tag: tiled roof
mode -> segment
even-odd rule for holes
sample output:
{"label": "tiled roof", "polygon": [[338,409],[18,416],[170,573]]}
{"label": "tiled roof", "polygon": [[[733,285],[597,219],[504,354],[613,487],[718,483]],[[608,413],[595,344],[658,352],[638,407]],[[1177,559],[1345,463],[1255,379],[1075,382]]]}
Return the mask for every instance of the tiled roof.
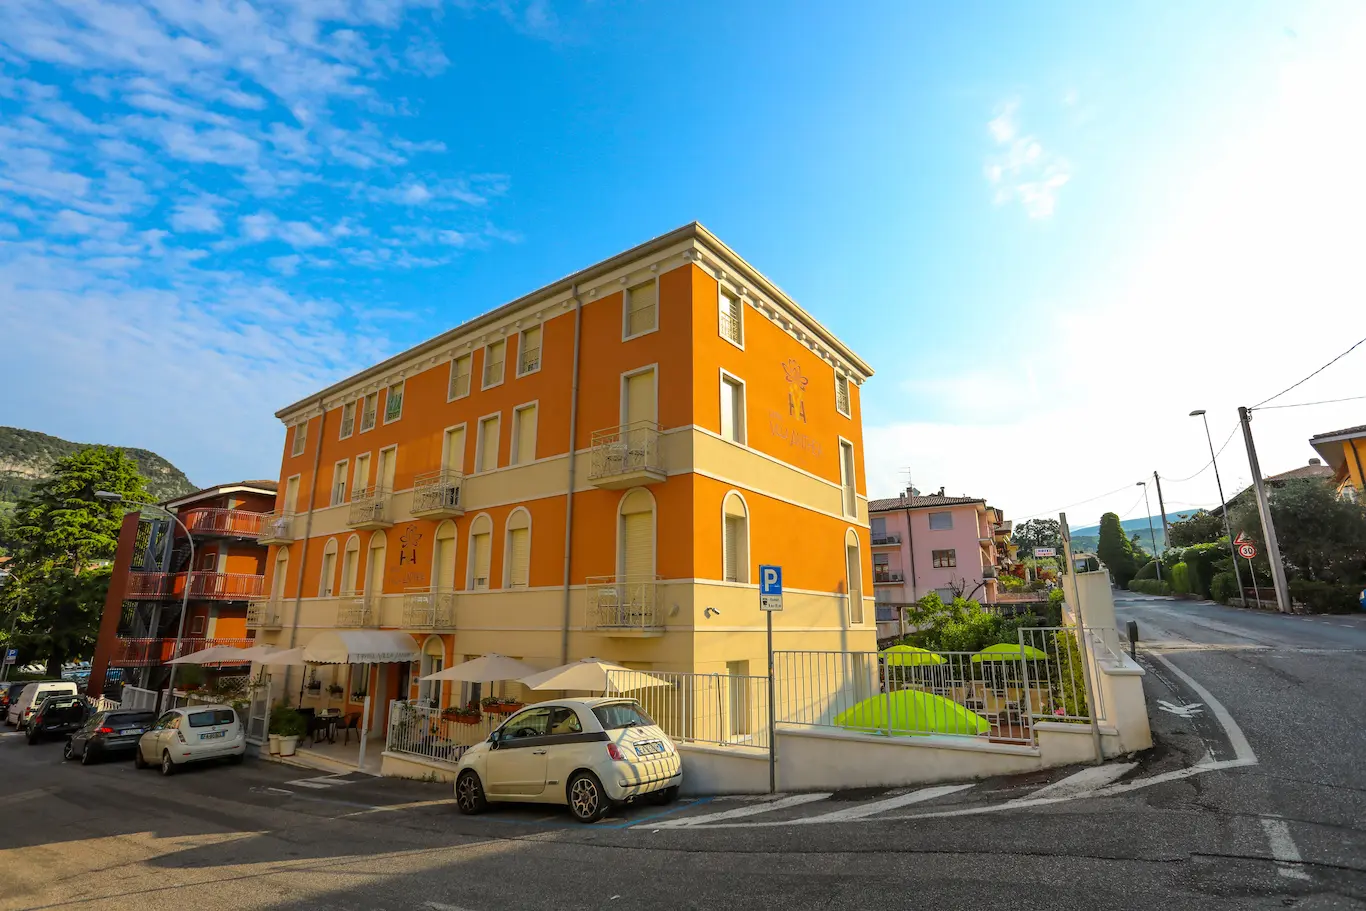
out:
{"label": "tiled roof", "polygon": [[1347,436],[1366,435],[1366,425],[1360,425],[1358,426],[1317,434],[1312,437],[1310,442],[1317,440],[1342,436]]}
{"label": "tiled roof", "polygon": [[872,500],[868,503],[870,512],[921,508],[976,504],[985,504],[985,499],[966,496],[958,497],[935,495],[925,495],[908,497],[903,495],[895,498]]}
{"label": "tiled roof", "polygon": [[272,492],[278,491],[278,480],[244,480],[213,485],[190,493],[163,501],[160,505],[165,506],[172,503],[183,503],[190,502],[203,497],[211,496],[220,490],[235,488],[254,488],[260,490]]}
{"label": "tiled roof", "polygon": [[1332,478],[1335,472],[1330,466],[1319,464],[1312,464],[1299,467],[1267,478],[1267,482],[1272,482],[1306,478]]}

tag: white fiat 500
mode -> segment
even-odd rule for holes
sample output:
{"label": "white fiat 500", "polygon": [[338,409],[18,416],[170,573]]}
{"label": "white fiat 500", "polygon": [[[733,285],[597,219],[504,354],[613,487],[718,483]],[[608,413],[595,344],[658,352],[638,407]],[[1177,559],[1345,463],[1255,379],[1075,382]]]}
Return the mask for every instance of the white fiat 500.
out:
{"label": "white fiat 500", "polygon": [[482,813],[493,800],[565,804],[579,821],[590,823],[601,819],[614,804],[641,797],[663,805],[677,797],[682,780],[681,759],[673,743],[633,698],[607,697],[537,703],[514,714],[485,741],[469,749],[461,758],[454,790],[458,808],[464,814]]}
{"label": "white fiat 500", "polygon": [[173,774],[178,766],[189,763],[220,759],[233,763],[241,762],[246,751],[245,733],[234,709],[227,704],[191,706],[171,709],[158,718],[151,728],[139,738],[134,753],[134,765],[141,769],[156,764],[164,776]]}

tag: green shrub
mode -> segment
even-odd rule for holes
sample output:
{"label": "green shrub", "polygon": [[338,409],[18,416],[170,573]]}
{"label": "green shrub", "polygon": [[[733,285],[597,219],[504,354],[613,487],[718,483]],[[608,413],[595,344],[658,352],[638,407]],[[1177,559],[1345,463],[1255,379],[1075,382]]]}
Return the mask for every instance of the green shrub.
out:
{"label": "green shrub", "polygon": [[294,707],[290,706],[287,700],[282,698],[280,702],[272,706],[269,718],[268,733],[283,736],[303,736],[307,729],[307,721]]}
{"label": "green shrub", "polygon": [[1228,547],[1226,543],[1211,542],[1199,544],[1185,548],[1181,555],[1181,561],[1186,564],[1190,573],[1190,592],[1203,597],[1212,597],[1211,587],[1213,578],[1217,571],[1215,562],[1228,558]]}
{"label": "green shrub", "polygon": [[1165,580],[1160,582],[1155,579],[1134,579],[1130,581],[1128,588],[1129,591],[1153,595],[1165,595],[1170,594],[1171,589],[1169,583]]}
{"label": "green shrub", "polygon": [[1172,592],[1179,594],[1187,594],[1191,593],[1190,582],[1190,573],[1187,564],[1180,562],[1172,566],[1171,571],[1170,585]]}
{"label": "green shrub", "polygon": [[1363,586],[1305,580],[1291,580],[1289,584],[1291,600],[1304,604],[1313,613],[1349,613],[1360,609],[1359,597]]}
{"label": "green shrub", "polygon": [[1217,573],[1212,577],[1210,585],[1210,597],[1222,604],[1227,604],[1231,599],[1241,597],[1234,573],[1225,571]]}
{"label": "green shrub", "polygon": [[1159,564],[1155,561],[1149,561],[1142,566],[1134,577],[1135,580],[1155,580],[1157,577],[1157,569]]}

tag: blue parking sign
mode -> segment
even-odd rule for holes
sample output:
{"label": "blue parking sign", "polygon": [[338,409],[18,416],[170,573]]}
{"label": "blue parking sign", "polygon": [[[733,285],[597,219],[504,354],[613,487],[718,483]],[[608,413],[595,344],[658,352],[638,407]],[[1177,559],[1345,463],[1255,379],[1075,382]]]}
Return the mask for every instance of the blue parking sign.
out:
{"label": "blue parking sign", "polygon": [[762,565],[759,567],[760,577],[760,605],[762,611],[781,611],[783,606],[782,566]]}

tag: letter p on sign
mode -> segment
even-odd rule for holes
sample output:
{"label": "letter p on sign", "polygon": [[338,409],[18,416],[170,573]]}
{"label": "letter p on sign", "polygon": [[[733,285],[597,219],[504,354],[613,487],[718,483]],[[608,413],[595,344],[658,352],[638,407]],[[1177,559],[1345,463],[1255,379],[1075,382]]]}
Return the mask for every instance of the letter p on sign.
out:
{"label": "letter p on sign", "polygon": [[763,611],[782,611],[782,597],[783,593],[782,580],[782,570],[781,566],[765,565],[760,565],[760,606]]}

